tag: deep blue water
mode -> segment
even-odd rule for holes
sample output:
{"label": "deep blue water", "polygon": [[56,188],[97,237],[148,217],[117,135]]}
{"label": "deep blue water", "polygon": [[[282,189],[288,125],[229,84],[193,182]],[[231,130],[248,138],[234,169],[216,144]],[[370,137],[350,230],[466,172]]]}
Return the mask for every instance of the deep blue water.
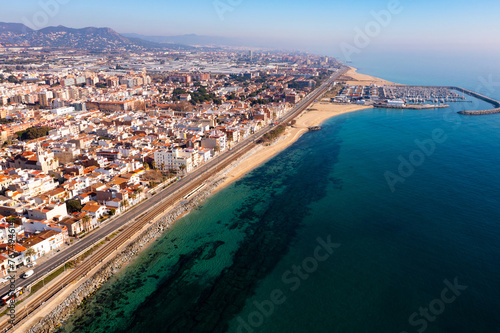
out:
{"label": "deep blue water", "polygon": [[[62,330],[69,332],[350,332],[500,332],[500,242],[500,114],[472,117],[455,114],[467,104],[457,103],[452,108],[426,111],[371,109],[342,115],[326,121],[322,131],[307,133],[288,149],[231,186],[208,199],[201,207],[180,220],[134,262],[87,301]],[[476,102],[466,107],[487,108],[486,103]]]}

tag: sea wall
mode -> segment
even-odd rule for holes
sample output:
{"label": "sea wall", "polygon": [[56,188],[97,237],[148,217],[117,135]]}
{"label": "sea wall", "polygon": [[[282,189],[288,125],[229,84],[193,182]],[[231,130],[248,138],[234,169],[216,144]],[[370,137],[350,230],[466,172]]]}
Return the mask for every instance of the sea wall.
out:
{"label": "sea wall", "polygon": [[225,178],[219,178],[198,194],[188,202],[183,204],[179,204],[168,213],[155,222],[122,251],[117,254],[92,276],[86,279],[86,281],[75,290],[59,305],[55,309],[25,332],[30,333],[48,333],[59,327],[69,317],[71,313],[75,311],[82,301],[96,292],[98,288],[121,269],[128,264],[152,241],[161,236],[164,232],[178,217],[196,207],[209,196],[217,186],[223,182]]}

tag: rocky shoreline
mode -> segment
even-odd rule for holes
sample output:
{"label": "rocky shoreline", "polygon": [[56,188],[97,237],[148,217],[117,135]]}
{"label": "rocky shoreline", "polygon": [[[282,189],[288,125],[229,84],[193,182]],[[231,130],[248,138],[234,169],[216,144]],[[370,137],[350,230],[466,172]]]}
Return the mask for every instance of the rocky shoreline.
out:
{"label": "rocky shoreline", "polygon": [[221,178],[219,178],[210,184],[206,189],[199,193],[187,203],[180,203],[168,213],[156,221],[135,240],[102,267],[91,277],[75,290],[60,304],[44,318],[25,332],[29,333],[48,333],[60,327],[85,299],[93,295],[101,286],[104,283],[129,263],[145,248],[153,241],[162,235],[167,228],[178,218],[182,215],[198,206],[203,201],[224,181],[224,175],[229,171],[225,171]]}

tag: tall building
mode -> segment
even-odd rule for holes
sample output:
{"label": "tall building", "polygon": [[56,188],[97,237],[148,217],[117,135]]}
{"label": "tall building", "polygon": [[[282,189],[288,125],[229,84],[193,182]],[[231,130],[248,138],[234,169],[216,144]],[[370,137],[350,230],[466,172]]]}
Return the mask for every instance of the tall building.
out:
{"label": "tall building", "polygon": [[52,91],[43,91],[39,93],[39,100],[40,106],[45,107],[50,107],[51,103],[51,101],[53,98],[54,97]]}

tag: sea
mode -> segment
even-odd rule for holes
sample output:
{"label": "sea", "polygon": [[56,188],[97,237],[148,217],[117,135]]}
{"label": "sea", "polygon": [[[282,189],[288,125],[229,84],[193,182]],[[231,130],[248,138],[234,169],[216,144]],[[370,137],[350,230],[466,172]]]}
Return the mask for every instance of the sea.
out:
{"label": "sea", "polygon": [[[325,121],[321,131],[307,133],[290,147],[228,187],[212,196],[169,228],[164,235],[84,302],[61,328],[59,332],[163,332],[300,333],[305,332],[374,333],[474,333],[500,332],[500,114],[462,117],[457,111],[492,108],[487,103],[468,97],[468,102],[452,103],[448,109],[413,110],[368,109],[338,116]],[[361,72],[404,84],[458,85],[500,99],[500,68],[494,59],[471,58],[461,55],[448,55],[452,58],[385,55],[360,58],[352,64]]]}

